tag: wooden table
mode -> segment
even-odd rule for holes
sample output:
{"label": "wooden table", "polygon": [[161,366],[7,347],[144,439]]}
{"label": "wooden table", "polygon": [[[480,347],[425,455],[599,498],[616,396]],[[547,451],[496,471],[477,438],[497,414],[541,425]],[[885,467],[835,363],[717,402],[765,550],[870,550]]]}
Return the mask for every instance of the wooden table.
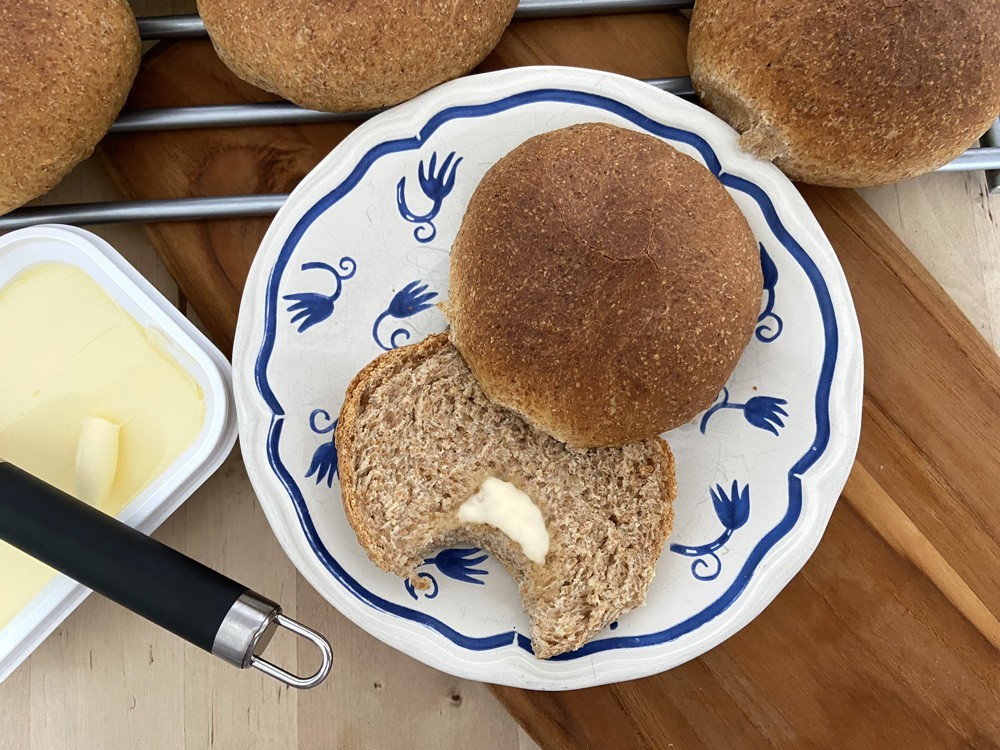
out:
{"label": "wooden table", "polygon": [[[293,615],[324,632],[333,642],[336,658],[334,674],[322,688],[305,694],[285,689],[256,673],[241,673],[98,597],[89,598],[0,689],[0,747],[21,748],[243,748],[424,748],[481,747],[500,750],[536,747],[482,685],[448,677],[389,649],[345,620],[297,575],[275,541],[254,496],[238,453],[155,534],[159,539],[277,599]],[[995,348],[1000,349],[1000,218],[1000,200],[988,201],[982,176],[976,175],[934,175],[893,187],[863,191],[863,196],[916,254]],[[183,311],[186,303],[138,226],[97,229]],[[117,196],[99,165],[88,161],[46,198],[46,202],[110,199]],[[136,0],[137,11],[148,14],[191,11],[189,0]],[[294,644],[276,641],[271,652],[280,660]]]}

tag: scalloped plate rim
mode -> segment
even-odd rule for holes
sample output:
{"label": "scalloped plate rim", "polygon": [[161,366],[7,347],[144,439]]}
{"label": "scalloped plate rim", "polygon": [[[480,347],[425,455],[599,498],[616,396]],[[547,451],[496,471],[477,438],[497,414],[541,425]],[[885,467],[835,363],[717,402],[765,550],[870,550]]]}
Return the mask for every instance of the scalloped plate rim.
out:
{"label": "scalloped plate rim", "polygon": [[[722,122],[696,106],[629,78],[590,70],[549,66],[502,71],[464,78],[445,84],[377,117],[355,130],[300,183],[266,234],[250,274],[240,310],[234,357],[243,452],[249,474],[266,515],[288,556],[313,587],[357,625],[392,646],[432,666],[461,677],[536,689],[571,689],[645,676],[669,669],[699,655],[737,632],[763,610],[802,566],[818,544],[853,461],[859,439],[862,379],[860,334],[845,277],[833,251],[802,198],[774,166],[735,151],[735,134]],[[493,100],[539,87],[564,87],[615,99],[617,94],[641,111],[652,106],[668,106],[699,122],[694,132],[705,138],[716,153],[723,154],[728,173],[753,174],[754,183],[773,201],[784,226],[795,237],[808,240],[809,254],[829,288],[841,346],[830,386],[831,429],[827,448],[801,479],[803,495],[818,493],[834,499],[804,507],[794,525],[765,555],[743,592],[721,613],[697,631],[687,634],[682,649],[674,641],[638,648],[606,651],[559,665],[559,674],[550,674],[545,664],[512,649],[468,654],[442,636],[418,624],[377,611],[358,600],[331,577],[306,542],[294,511],[272,502],[276,478],[257,458],[272,421],[257,392],[249,361],[255,362],[260,329],[259,305],[248,290],[258,290],[266,283],[265,248],[272,247],[302,215],[301,209],[291,210],[321,185],[331,185],[344,177],[371,143],[413,135],[436,111],[463,103],[466,98]]]}

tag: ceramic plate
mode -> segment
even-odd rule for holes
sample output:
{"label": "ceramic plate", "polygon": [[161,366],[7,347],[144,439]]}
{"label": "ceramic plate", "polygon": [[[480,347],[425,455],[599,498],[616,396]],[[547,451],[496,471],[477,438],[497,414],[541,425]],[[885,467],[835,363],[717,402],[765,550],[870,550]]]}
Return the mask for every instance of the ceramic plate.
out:
{"label": "ceramic plate", "polygon": [[[460,677],[537,689],[570,689],[635,678],[675,667],[725,640],[757,615],[803,565],[819,541],[856,454],[862,401],[862,352],[857,320],[844,276],[831,247],[798,192],[775,167],[741,153],[732,129],[697,106],[631,79],[587,70],[548,67],[519,69],[459,79],[374,118],[354,131],[299,185],[273,223],[260,248],[243,296],[234,359],[242,447],[248,471],[270,522],[288,555],[313,586],[362,629],[423,662]],[[490,554],[470,547],[441,551],[418,569],[430,585],[423,592],[374,567],[356,540],[342,508],[334,430],[346,387],[357,371],[379,354],[446,328],[436,303],[448,297],[449,250],[476,184],[497,160],[532,135],[583,122],[607,122],[660,137],[710,168],[744,211],[759,241],[765,286],[757,331],[732,378],[709,411],[666,436],[676,454],[679,486],[675,525],[644,606],[624,616],[580,650],[546,662],[533,658],[526,635],[530,631],[513,581]]]}

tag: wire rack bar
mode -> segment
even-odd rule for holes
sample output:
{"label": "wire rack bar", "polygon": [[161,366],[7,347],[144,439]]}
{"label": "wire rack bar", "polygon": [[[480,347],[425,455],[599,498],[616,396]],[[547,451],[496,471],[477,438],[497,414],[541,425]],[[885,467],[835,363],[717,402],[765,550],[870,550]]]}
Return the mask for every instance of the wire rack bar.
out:
{"label": "wire rack bar", "polygon": [[175,221],[268,216],[276,214],[287,198],[288,194],[247,195],[130,201],[115,201],[57,205],[23,208],[0,218],[0,232],[51,223],[82,225],[125,223],[147,223],[163,221]]}
{"label": "wire rack bar", "polygon": [[[521,0],[515,12],[514,19],[519,20],[614,13],[683,10],[693,8],[693,0]],[[198,15],[151,16],[137,19],[142,39],[148,41],[172,38],[196,38],[206,35],[204,24]]]}
{"label": "wire rack bar", "polygon": [[[982,138],[980,142],[981,147],[998,149],[1000,146],[1000,118],[993,123],[989,130]],[[1000,163],[996,163],[987,168],[986,175],[987,185],[990,193],[994,195],[1000,195]]]}
{"label": "wire rack bar", "polygon": [[[937,171],[941,172],[978,171],[994,171],[1000,169],[1000,147],[996,146],[977,147],[970,149],[951,162],[945,165]],[[996,122],[991,130],[996,129],[998,125]]]}
{"label": "wire rack bar", "polygon": [[[23,208],[0,218],[0,232],[46,223],[97,224],[215,219],[274,215],[288,198],[287,193],[70,204]],[[204,128],[257,126],[355,121],[367,119],[385,110],[331,113],[308,110],[287,102],[272,102],[133,110],[123,112],[110,130],[115,133]],[[514,17],[522,19],[621,12],[680,10],[692,8],[692,0],[521,0]],[[980,147],[971,149],[938,171],[985,171],[990,192],[1000,195],[1000,120],[997,120],[980,141]],[[204,36],[206,30],[198,15],[144,17],[138,20],[142,38],[148,40]],[[689,77],[647,79],[645,83],[689,99],[694,93]]]}
{"label": "wire rack bar", "polygon": [[357,121],[372,117],[384,110],[330,113],[305,109],[287,102],[264,102],[229,105],[214,105],[155,108],[124,111],[110,129],[111,133],[128,133],[170,130],[254,126],[282,125]]}
{"label": "wire rack bar", "polygon": [[[212,197],[84,203],[33,207],[20,209],[0,218],[0,232],[49,223],[64,223],[81,225],[217,219],[275,215],[287,198],[288,194],[258,194]],[[971,150],[938,171],[974,171],[994,167],[1000,163],[1000,147],[985,147]],[[992,184],[993,193],[1000,193]]]}

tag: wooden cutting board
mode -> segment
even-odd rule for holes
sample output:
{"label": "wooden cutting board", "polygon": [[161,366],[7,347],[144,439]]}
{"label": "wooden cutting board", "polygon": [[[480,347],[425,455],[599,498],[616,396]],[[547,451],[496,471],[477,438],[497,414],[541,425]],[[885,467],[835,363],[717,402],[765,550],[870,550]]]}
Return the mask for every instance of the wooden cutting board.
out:
{"label": "wooden cutting board", "polygon": [[[823,540],[812,559],[769,608],[741,632],[703,657],[662,675],[618,685],[566,693],[539,693],[496,687],[494,693],[543,748],[804,747],[1000,747],[1000,362],[984,340],[906,248],[853,192],[806,187],[802,190],[841,258],[854,295],[865,343],[866,375],[863,431],[857,463]],[[102,152],[118,184],[127,195],[144,198],[288,190],[352,128],[349,124],[123,135],[107,139]],[[529,21],[513,25],[482,69],[537,63],[582,65],[643,77],[685,74],[686,19],[676,14]],[[148,233],[189,301],[222,347],[231,348],[242,285],[269,219],[152,224]],[[148,56],[132,95],[131,106],[144,107],[268,100],[272,98],[230,76],[205,41],[164,43]]]}

